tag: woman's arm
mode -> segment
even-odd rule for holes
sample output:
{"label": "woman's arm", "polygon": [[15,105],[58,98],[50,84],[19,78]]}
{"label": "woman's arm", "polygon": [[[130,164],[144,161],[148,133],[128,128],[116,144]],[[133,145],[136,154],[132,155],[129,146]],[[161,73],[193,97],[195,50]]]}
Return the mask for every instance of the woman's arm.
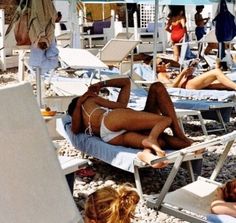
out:
{"label": "woman's arm", "polygon": [[184,79],[182,78],[187,78],[190,74],[191,76],[193,72],[193,68],[189,67],[188,68],[184,68],[178,76],[174,79],[172,83],[172,87],[179,87],[180,82]]}
{"label": "woman's arm", "polygon": [[222,214],[229,215],[235,217],[236,217],[236,202],[226,202],[223,200],[219,200],[221,199],[213,201],[211,205],[211,209],[214,214]]}
{"label": "woman's arm", "polygon": [[185,17],[184,17],[180,19],[180,24],[181,22],[182,27],[186,29],[186,21]]}
{"label": "woman's arm", "polygon": [[217,214],[222,214],[229,215],[233,217],[236,217],[236,202],[226,202],[224,199],[224,197],[223,188],[218,188],[216,192],[216,198],[211,204],[211,209],[212,213]]}
{"label": "woman's arm", "polygon": [[[128,101],[129,103],[130,93],[131,84],[129,78],[114,78],[116,79],[111,79],[99,82],[90,86],[88,90],[97,93],[98,93],[101,88],[106,87],[115,87],[120,88],[120,92],[117,101],[119,103],[120,107],[127,107]],[[106,101],[108,101],[107,99]],[[105,105],[104,107],[106,107]]]}
{"label": "woman's arm", "polygon": [[170,34],[172,32],[171,25],[172,21],[171,23],[171,18],[169,18],[165,27],[165,30],[169,32]]}
{"label": "woman's arm", "polygon": [[97,96],[99,97],[97,97],[93,99],[96,104],[102,107],[107,108],[113,109],[120,108],[127,108],[127,105],[123,103],[121,103],[117,101],[110,101],[110,100]]}
{"label": "woman's arm", "polygon": [[88,97],[95,96],[95,94],[91,92],[86,92],[85,94],[78,98],[75,109],[72,115],[72,122],[71,129],[74,134],[77,134],[82,131],[83,126],[82,113],[82,107],[81,107],[84,102],[85,102]]}

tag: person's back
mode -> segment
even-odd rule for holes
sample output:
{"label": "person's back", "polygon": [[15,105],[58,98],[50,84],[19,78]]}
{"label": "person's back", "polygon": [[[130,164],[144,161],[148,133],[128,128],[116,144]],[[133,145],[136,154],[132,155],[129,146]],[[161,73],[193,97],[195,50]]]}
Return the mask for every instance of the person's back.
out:
{"label": "person's back", "polygon": [[[96,97],[89,97],[82,105],[82,112],[83,122],[85,126],[85,129],[89,130],[90,127],[92,131],[90,134],[96,135],[99,136],[100,134],[100,127],[103,116],[103,115],[106,111],[104,107],[104,109],[99,106],[96,102]],[[90,133],[86,131],[87,130],[84,130],[88,133]]]}
{"label": "person's back", "polygon": [[173,46],[173,48],[174,60],[178,62],[179,60],[181,46],[175,44],[182,42],[184,38],[187,31],[186,28],[186,23],[185,10],[183,6],[169,6],[170,10],[170,12],[168,16],[168,20],[166,25],[165,30],[171,34],[172,35],[170,35]]}

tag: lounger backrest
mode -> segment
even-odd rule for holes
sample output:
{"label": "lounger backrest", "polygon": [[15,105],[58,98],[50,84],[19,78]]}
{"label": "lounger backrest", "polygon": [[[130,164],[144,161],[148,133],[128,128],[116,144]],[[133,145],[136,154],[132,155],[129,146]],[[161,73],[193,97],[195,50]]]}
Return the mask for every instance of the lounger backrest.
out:
{"label": "lounger backrest", "polygon": [[1,192],[0,207],[1,211],[0,218],[0,222],[11,223],[75,223],[82,222],[80,214],[77,209],[62,171],[54,148],[48,135],[47,129],[38,107],[35,97],[32,92],[32,86],[28,83],[24,83],[0,89],[0,98],[1,108],[0,123],[1,127],[0,136],[0,145],[1,149],[0,164],[1,165],[0,172],[0,194]]}
{"label": "lounger backrest", "polygon": [[125,59],[129,54],[129,53],[141,42],[136,40],[118,39],[111,39],[111,40],[107,42],[107,44],[103,47],[99,53],[99,59],[105,63],[119,63]]}

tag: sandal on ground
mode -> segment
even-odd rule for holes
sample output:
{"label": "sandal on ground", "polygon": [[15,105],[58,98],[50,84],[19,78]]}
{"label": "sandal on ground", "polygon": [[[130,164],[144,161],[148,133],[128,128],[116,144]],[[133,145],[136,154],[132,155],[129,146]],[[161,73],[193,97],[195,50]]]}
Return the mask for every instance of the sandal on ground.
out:
{"label": "sandal on ground", "polygon": [[88,167],[81,169],[76,172],[76,176],[77,175],[80,177],[92,177],[96,175],[96,173],[91,167]]}

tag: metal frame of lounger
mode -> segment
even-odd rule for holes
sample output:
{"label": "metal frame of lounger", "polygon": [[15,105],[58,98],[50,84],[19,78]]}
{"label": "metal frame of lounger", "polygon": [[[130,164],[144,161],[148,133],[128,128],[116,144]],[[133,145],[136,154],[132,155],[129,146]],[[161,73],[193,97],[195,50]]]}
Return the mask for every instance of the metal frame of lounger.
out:
{"label": "metal frame of lounger", "polygon": [[[218,128],[214,129],[208,129],[206,128],[207,133],[221,131],[225,131],[223,132],[227,133],[227,129],[226,124],[223,118],[221,113],[221,109],[226,108],[234,108],[236,105],[236,103],[234,102],[218,102],[220,103],[209,105],[209,106],[208,110],[197,109],[191,108],[191,110],[196,110],[201,112],[202,113],[209,111],[213,111],[216,112],[216,115],[218,119],[218,122],[222,125]],[[178,102],[173,100],[175,107],[179,108],[183,108],[182,106],[180,107],[178,106]],[[187,103],[187,100],[183,100],[183,103]],[[197,103],[202,100],[196,100],[196,104]],[[191,102],[193,101],[195,100],[191,100]],[[212,102],[216,103],[215,101]],[[186,109],[188,109],[187,107]],[[203,101],[202,102],[203,104]]]}
{"label": "metal frame of lounger", "polygon": [[[194,152],[202,148],[205,148],[209,146],[216,146],[222,143],[225,147],[224,150],[219,159],[209,179],[210,181],[214,181],[219,173],[230,150],[236,138],[236,131],[227,134],[223,136],[215,138],[211,140],[191,146],[191,147],[183,149],[177,152],[179,154],[169,175],[158,197],[154,198],[154,197],[148,199],[147,205],[150,207],[162,212],[169,214],[193,223],[206,222],[205,220],[201,218],[182,211],[182,208],[177,206],[172,203],[171,205],[167,202],[165,202],[165,197],[169,196],[167,194],[170,188],[182,162],[185,156],[190,152]],[[168,157],[161,158],[152,162],[155,163],[161,161],[165,161],[171,158],[167,156]],[[195,201],[194,199],[189,207],[191,212],[191,206],[193,206]],[[170,193],[175,194],[175,191]]]}
{"label": "metal frame of lounger", "polygon": [[[202,154],[196,154],[192,153],[184,154],[187,156],[183,157],[182,156],[181,152],[178,151],[178,152],[172,150],[171,152],[166,155],[165,160],[168,160],[169,164],[175,164],[180,158],[181,156],[181,163],[179,163],[178,169],[179,169],[183,161],[187,163],[187,168],[190,175],[190,177],[193,183],[196,179],[196,178],[194,173],[192,161],[197,160],[201,160],[202,158]],[[146,168],[151,166],[144,163],[137,158],[135,158],[134,161],[134,175],[136,187],[140,195],[142,196],[143,194],[141,181],[139,173],[139,169],[142,168]],[[163,160],[162,158],[157,158],[159,159],[153,160],[151,164],[152,164],[164,161]],[[200,173],[200,172],[201,171],[197,170],[198,173],[195,174],[199,176]],[[170,174],[172,175],[173,173],[171,172]]]}

